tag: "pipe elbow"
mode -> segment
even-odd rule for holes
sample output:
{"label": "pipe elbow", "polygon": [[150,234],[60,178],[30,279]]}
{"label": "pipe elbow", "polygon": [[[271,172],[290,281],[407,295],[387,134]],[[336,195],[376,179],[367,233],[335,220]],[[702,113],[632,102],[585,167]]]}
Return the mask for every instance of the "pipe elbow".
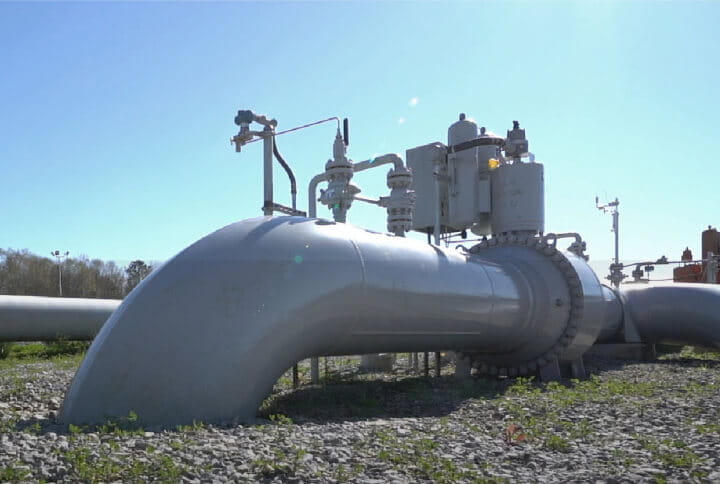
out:
{"label": "pipe elbow", "polygon": [[358,172],[372,168],[388,164],[393,164],[395,170],[404,170],[405,166],[402,158],[397,154],[393,153],[389,153],[360,162],[353,165],[353,171]]}
{"label": "pipe elbow", "polygon": [[234,223],[194,243],[157,270],[123,301],[97,335],[67,394],[59,419],[67,423],[93,423],[135,411],[143,423],[170,425],[199,421],[252,421],[259,405],[282,373],[299,360],[312,356],[475,348],[485,350],[506,344],[527,320],[527,306],[519,302],[524,295],[524,279],[513,270],[488,266],[454,251],[445,251],[418,241],[392,237],[328,221],[295,217],[263,217]]}
{"label": "pipe elbow", "polygon": [[328,180],[328,177],[326,173],[322,173],[313,177],[309,183],[308,188],[308,215],[310,218],[314,218],[318,215],[316,213],[317,207],[317,187],[320,183]]}
{"label": "pipe elbow", "polygon": [[405,166],[402,158],[398,154],[392,153],[390,154],[383,155],[383,158],[386,158],[388,164],[392,163],[394,165],[394,169],[399,171],[405,169]]}
{"label": "pipe elbow", "polygon": [[350,325],[355,309],[350,295],[362,291],[363,279],[362,268],[352,243],[327,231],[312,230],[325,222],[296,217],[262,217],[230,225],[200,240],[177,255],[144,281],[142,291],[133,291],[107,321],[93,343],[66,396],[60,419],[68,423],[97,423],[111,416],[123,416],[134,410],[143,422],[171,425],[199,420],[223,422],[238,418],[252,420],[259,405],[279,376],[297,361],[313,354],[331,351],[333,342],[323,332],[338,336],[340,329]]}

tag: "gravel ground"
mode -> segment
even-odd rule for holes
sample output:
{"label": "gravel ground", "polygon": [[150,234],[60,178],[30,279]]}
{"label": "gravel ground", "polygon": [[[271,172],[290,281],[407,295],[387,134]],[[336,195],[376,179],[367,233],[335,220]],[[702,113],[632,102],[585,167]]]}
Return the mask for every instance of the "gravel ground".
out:
{"label": "gravel ground", "polygon": [[595,360],[586,363],[593,376],[585,381],[539,385],[527,380],[453,380],[450,366],[445,366],[443,377],[426,379],[403,367],[388,374],[358,374],[355,359],[331,359],[330,372],[322,386],[305,385],[293,392],[287,375],[280,380],[254,425],[215,426],[199,424],[176,429],[140,428],[133,415],[97,428],[61,427],[53,419],[78,362],[70,360],[0,366],[0,481],[95,482],[123,481],[212,482],[366,482],[720,482],[720,361],[685,359],[676,353],[661,361],[646,363]]}

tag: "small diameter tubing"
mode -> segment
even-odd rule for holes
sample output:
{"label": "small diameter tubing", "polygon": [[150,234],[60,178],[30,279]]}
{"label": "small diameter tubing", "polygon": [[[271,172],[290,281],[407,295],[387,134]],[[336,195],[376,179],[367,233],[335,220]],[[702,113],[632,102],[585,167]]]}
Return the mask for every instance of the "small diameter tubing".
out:
{"label": "small diameter tubing", "polygon": [[398,154],[390,153],[353,164],[353,171],[357,172],[383,165],[392,163],[395,169],[403,169],[404,167],[402,159]]}
{"label": "small diameter tubing", "polygon": [[284,169],[288,176],[290,183],[290,187],[292,203],[292,209],[297,209],[296,204],[297,188],[296,179],[292,170],[282,156],[278,150],[276,140],[273,144],[273,153],[275,157],[280,164]]}
{"label": "small diameter tubing", "polygon": [[308,191],[308,218],[316,218],[316,207],[317,201],[316,197],[317,185],[323,181],[327,181],[328,177],[325,173],[321,173],[312,178],[309,184]]}

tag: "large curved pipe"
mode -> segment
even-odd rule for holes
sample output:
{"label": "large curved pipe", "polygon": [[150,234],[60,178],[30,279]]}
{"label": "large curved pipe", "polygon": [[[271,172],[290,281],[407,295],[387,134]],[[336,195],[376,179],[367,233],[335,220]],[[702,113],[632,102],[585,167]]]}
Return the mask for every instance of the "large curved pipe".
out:
{"label": "large curved pipe", "polygon": [[12,296],[2,295],[0,299],[0,341],[27,341],[54,340],[60,337],[72,340],[89,340],[93,339],[107,319],[120,304],[121,300],[65,298],[26,296]]}
{"label": "large curved pipe", "polygon": [[226,227],[193,244],[144,280],[141,290],[133,291],[106,323],[92,345],[67,394],[60,418],[68,423],[95,422],[135,411],[143,422],[168,425],[201,420],[207,421],[250,420],[278,377],[294,363],[309,356],[469,349],[493,355],[510,355],[521,361],[540,357],[564,335],[570,309],[568,288],[550,260],[539,252],[523,248],[525,257],[510,257],[500,262],[456,250],[445,250],[416,241],[374,233],[343,224],[296,217],[265,217],[242,221]]}
{"label": "large curved pipe", "polygon": [[661,285],[628,287],[624,286],[620,293],[620,298],[623,303],[625,336],[631,340],[635,337],[646,343],[659,343],[706,346],[720,349],[720,286],[707,284],[677,283]]}

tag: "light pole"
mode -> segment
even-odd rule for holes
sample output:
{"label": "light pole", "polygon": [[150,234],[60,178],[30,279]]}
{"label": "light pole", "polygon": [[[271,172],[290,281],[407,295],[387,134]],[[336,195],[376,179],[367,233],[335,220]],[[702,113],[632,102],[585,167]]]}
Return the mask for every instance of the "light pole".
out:
{"label": "light pole", "polygon": [[58,263],[59,288],[59,296],[62,297],[62,268],[61,270],[62,263],[62,259],[68,257],[69,251],[62,253],[58,250],[54,250],[56,251],[51,251],[51,255],[57,259]]}

